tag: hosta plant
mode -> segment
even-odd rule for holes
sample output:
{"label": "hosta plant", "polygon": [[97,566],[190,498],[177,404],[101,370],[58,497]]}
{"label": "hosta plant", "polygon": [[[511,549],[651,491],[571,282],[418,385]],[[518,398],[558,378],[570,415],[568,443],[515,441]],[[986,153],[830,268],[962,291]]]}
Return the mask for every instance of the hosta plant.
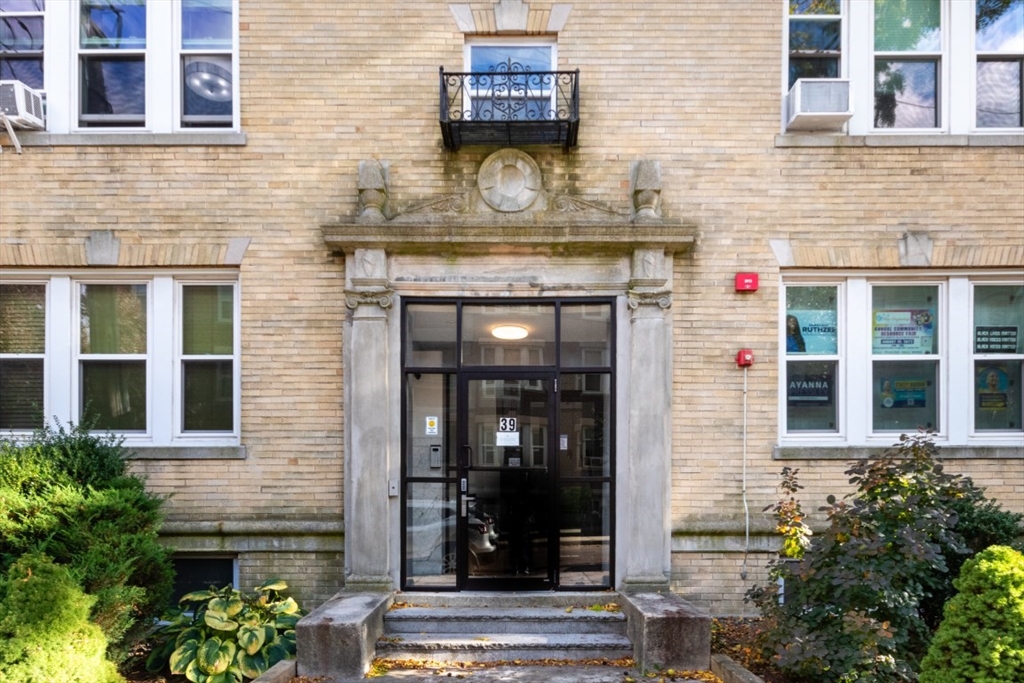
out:
{"label": "hosta plant", "polygon": [[239,683],[257,677],[278,662],[295,656],[295,624],[304,613],[293,598],[281,595],[287,588],[287,583],[274,579],[259,585],[253,594],[246,595],[229,585],[223,588],[198,591],[187,594],[179,600],[179,608],[164,616],[168,622],[153,633],[153,649],[146,667],[153,672],[169,671],[174,674],[182,674],[195,683]]}

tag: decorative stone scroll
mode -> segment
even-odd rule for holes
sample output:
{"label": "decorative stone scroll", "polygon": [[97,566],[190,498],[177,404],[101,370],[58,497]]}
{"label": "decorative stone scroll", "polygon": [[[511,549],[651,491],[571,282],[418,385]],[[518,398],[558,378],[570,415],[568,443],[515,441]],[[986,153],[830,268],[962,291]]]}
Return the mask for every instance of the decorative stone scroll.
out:
{"label": "decorative stone scroll", "polygon": [[391,290],[372,290],[370,291],[346,291],[346,307],[350,309],[355,309],[362,305],[376,305],[383,309],[387,309],[391,307],[393,300],[394,292]]}
{"label": "decorative stone scroll", "polygon": [[672,294],[668,291],[658,291],[652,292],[634,291],[632,290],[627,293],[627,306],[632,310],[636,310],[643,306],[656,306],[662,309],[667,309],[671,307],[672,301]]}

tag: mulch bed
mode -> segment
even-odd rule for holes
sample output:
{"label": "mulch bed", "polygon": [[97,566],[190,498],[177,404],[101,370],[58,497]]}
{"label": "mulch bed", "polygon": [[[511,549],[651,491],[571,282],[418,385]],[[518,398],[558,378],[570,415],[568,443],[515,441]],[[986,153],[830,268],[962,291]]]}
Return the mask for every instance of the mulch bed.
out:
{"label": "mulch bed", "polygon": [[757,618],[737,618],[714,618],[712,624],[712,652],[727,655],[748,670],[759,676],[767,683],[790,683],[790,679],[773,666],[772,662],[764,657],[757,646],[761,634],[765,626],[764,620]]}

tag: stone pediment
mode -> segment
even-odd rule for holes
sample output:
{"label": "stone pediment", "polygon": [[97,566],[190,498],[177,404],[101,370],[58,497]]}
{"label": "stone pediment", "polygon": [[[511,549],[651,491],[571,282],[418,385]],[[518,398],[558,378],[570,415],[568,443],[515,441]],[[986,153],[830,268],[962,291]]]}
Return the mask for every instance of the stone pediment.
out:
{"label": "stone pediment", "polygon": [[551,193],[545,189],[540,169],[530,156],[517,149],[502,149],[486,158],[479,168],[476,187],[464,192],[439,196],[400,208],[389,197],[388,166],[376,161],[359,162],[359,210],[356,216],[321,226],[326,243],[338,251],[350,252],[360,248],[382,248],[395,252],[508,252],[521,251],[566,254],[602,252],[628,252],[638,248],[658,248],[670,253],[687,251],[694,243],[695,225],[663,219],[660,210],[660,169],[655,161],[634,161],[630,174],[632,202],[627,206],[617,207],[566,194]]}

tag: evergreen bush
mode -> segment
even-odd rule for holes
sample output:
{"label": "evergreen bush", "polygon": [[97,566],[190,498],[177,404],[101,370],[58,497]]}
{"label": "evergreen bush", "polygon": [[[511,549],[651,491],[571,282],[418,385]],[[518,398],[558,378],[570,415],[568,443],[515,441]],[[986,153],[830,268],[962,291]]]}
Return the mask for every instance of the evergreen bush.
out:
{"label": "evergreen bush", "polygon": [[14,683],[124,683],[113,664],[106,659],[107,640],[100,628],[90,621],[89,614],[94,599],[81,589],[67,568],[55,564],[42,554],[32,553],[23,556],[11,566],[5,579],[0,580],[0,681]]}
{"label": "evergreen bush", "polygon": [[28,441],[0,440],[0,572],[5,571],[25,553],[42,552],[67,569],[83,589],[93,597],[92,620],[102,628],[110,643],[109,657],[119,662],[167,606],[173,587],[173,569],[168,552],[157,542],[163,499],[146,491],[143,480],[129,473],[121,440],[93,434],[83,425],[41,429]]}
{"label": "evergreen bush", "polygon": [[922,663],[920,683],[1019,683],[1024,680],[1024,554],[1006,546],[992,546],[965,562],[960,576],[954,583],[959,592],[946,605],[943,620]]}

